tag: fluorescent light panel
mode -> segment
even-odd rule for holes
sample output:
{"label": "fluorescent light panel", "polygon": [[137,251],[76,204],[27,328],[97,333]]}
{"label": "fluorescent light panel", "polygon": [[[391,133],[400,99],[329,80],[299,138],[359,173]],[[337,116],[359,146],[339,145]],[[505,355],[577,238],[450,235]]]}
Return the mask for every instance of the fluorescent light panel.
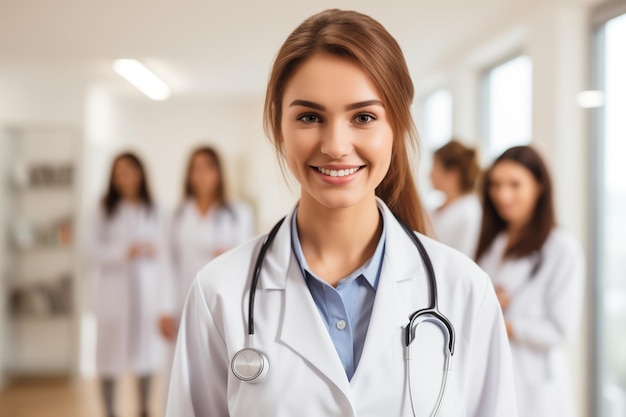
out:
{"label": "fluorescent light panel", "polygon": [[119,59],[114,61],[113,66],[115,72],[152,100],[160,101],[165,100],[170,97],[170,87],[151,71],[138,61],[133,59]]}

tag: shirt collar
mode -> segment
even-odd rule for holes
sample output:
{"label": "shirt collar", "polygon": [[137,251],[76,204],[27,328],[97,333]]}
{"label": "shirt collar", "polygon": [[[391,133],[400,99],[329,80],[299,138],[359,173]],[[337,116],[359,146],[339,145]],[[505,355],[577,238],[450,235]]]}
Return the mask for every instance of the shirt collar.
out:
{"label": "shirt collar", "polygon": [[[386,226],[383,214],[379,206],[380,219],[383,223],[383,228],[379,242],[372,257],[356,270],[346,277],[339,281],[338,287],[349,283],[362,275],[374,290],[377,290],[378,280],[382,265],[383,258],[386,239]],[[296,222],[298,207],[296,207],[292,216],[291,229],[291,236],[292,250],[301,269],[304,277],[312,277],[319,281],[322,281],[312,273],[307,263],[303,253],[298,233]]]}

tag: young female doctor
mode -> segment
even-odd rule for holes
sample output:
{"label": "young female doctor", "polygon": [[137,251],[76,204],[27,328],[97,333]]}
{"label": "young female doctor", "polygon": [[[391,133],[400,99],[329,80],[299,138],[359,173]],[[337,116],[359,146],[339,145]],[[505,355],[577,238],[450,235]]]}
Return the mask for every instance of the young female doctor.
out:
{"label": "young female doctor", "polygon": [[510,353],[500,309],[488,277],[466,257],[412,230],[424,230],[424,216],[411,174],[408,149],[416,137],[410,114],[413,88],[400,46],[377,21],[356,12],[329,10],[308,18],[290,35],[278,53],[271,72],[266,98],[265,123],[280,155],[301,185],[300,202],[269,234],[218,257],[199,272],[188,297],[180,329],[166,416],[346,417],[415,416],[516,416]]}
{"label": "young female doctor", "polygon": [[93,221],[90,241],[88,245],[88,255],[99,271],[96,289],[97,343],[97,366],[100,376],[107,417],[115,416],[114,392],[116,380],[130,370],[139,377],[140,406],[143,417],[148,414],[148,397],[152,375],[161,369],[162,364],[161,349],[157,325],[160,281],[164,263],[163,243],[165,230],[162,226],[162,219],[152,200],[144,168],[139,158],[131,153],[124,153],[114,159],[108,190]]}
{"label": "young female doctor", "polygon": [[480,201],[474,192],[476,184],[480,171],[475,149],[466,146],[456,140],[452,140],[434,152],[433,165],[430,176],[434,188],[443,192],[445,196],[445,202],[431,214],[433,224],[437,239],[443,243],[456,249],[471,257],[475,254],[480,228],[482,213]]}
{"label": "young female doctor", "polygon": [[584,256],[578,243],[564,231],[556,227],[551,182],[546,166],[537,152],[529,147],[523,146],[509,149],[496,160],[485,176],[483,191],[484,214],[477,255],[480,264],[491,277],[504,312],[511,345],[520,417],[571,417],[575,415],[571,393],[566,346],[577,327],[582,306]]}
{"label": "young female doctor", "polygon": [[174,213],[170,226],[169,239],[169,253],[172,272],[164,290],[161,305],[160,331],[167,341],[174,341],[177,333],[178,325],[185,299],[196,273],[207,263],[224,252],[252,238],[254,225],[252,212],[248,206],[242,203],[234,203],[226,200],[224,175],[220,156],[216,150],[206,145],[193,150],[188,163],[184,183],[184,201]]}

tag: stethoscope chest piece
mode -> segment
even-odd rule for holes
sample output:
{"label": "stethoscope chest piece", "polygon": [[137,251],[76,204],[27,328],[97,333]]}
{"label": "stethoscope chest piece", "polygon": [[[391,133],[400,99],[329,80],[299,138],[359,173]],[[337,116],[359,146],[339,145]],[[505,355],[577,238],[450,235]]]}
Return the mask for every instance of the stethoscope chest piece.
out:
{"label": "stethoscope chest piece", "polygon": [[269,371],[269,361],[265,354],[253,348],[244,348],[235,354],[231,362],[231,367],[232,371],[237,378],[243,381],[251,383],[258,383],[263,381],[266,377]]}

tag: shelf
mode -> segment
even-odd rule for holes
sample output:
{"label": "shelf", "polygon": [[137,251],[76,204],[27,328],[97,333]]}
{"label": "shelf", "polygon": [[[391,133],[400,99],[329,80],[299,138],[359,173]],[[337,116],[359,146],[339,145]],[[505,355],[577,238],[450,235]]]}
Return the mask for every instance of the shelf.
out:
{"label": "shelf", "polygon": [[12,320],[13,325],[9,331],[11,335],[13,347],[11,360],[7,364],[10,372],[15,374],[49,372],[71,372],[74,352],[76,351],[75,342],[75,326],[72,320],[65,317],[47,320],[34,319]]}
{"label": "shelf", "polygon": [[76,192],[76,187],[72,184],[41,185],[16,185],[10,183],[8,187],[9,196],[10,195],[17,197],[23,196],[31,194],[55,194],[74,195]]}
{"label": "shelf", "polygon": [[74,316],[72,312],[68,314],[42,315],[16,315],[10,316],[10,320],[15,324],[20,325],[28,325],[32,323],[37,324],[43,324],[47,323],[54,324],[74,320]]}
{"label": "shelf", "polygon": [[81,165],[82,142],[77,134],[79,130],[68,127],[17,126],[9,131],[1,151],[6,156],[7,169],[0,173],[0,184],[4,191],[0,197],[5,223],[0,231],[0,239],[4,240],[4,273],[0,278],[7,304],[0,316],[7,323],[0,339],[6,347],[6,359],[1,358],[0,366],[13,374],[38,374],[55,373],[70,374],[76,369],[79,340],[78,322],[81,307],[76,298],[80,273],[79,250],[76,229],[80,204]]}
{"label": "shelf", "polygon": [[17,255],[33,253],[50,252],[63,252],[72,251],[75,249],[75,245],[38,245],[30,247],[23,247],[25,248],[17,247],[11,247],[11,251]]}

